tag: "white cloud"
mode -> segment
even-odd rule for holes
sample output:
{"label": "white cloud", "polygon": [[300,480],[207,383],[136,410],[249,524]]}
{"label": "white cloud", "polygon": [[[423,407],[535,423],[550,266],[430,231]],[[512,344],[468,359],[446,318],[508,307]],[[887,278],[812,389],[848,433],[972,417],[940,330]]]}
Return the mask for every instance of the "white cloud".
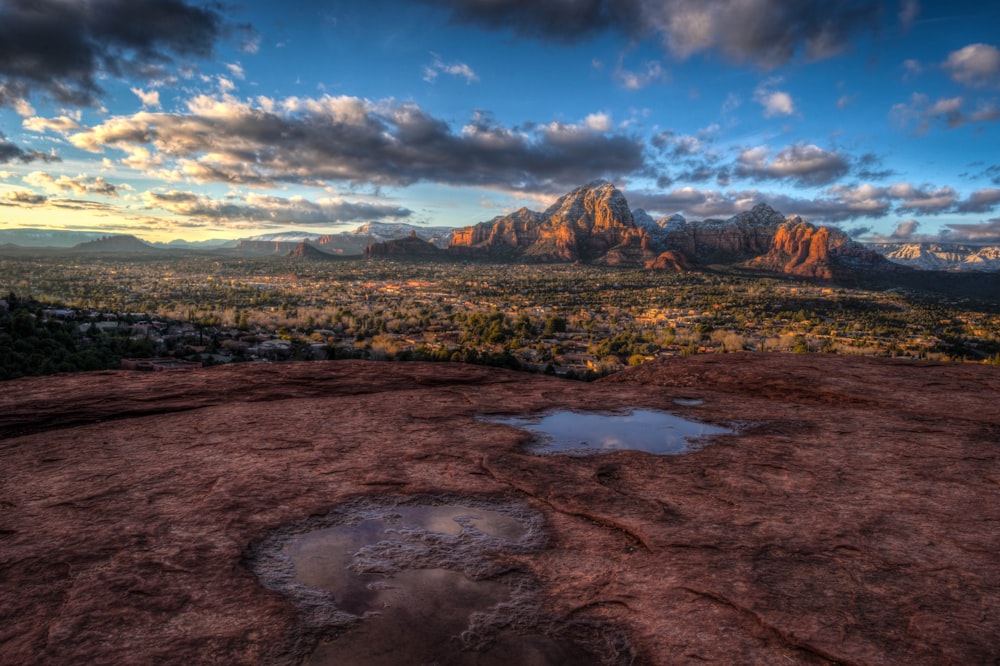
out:
{"label": "white cloud", "polygon": [[981,43],[975,43],[950,53],[942,66],[949,72],[953,80],[968,86],[977,88],[1000,85],[1000,51],[994,46]]}
{"label": "white cloud", "polygon": [[424,67],[424,80],[433,83],[441,73],[465,79],[467,84],[478,82],[479,78],[470,66],[462,62],[448,63],[444,62],[438,54],[432,53],[433,61],[430,65]]}
{"label": "white cloud", "polygon": [[647,87],[655,83],[665,81],[669,78],[668,74],[659,61],[649,61],[644,64],[644,68],[639,71],[632,71],[624,68],[621,61],[619,61],[614,76],[621,86],[628,90],[639,90]]}
{"label": "white cloud", "polygon": [[43,133],[47,131],[52,131],[58,133],[65,133],[82,129],[77,121],[64,115],[53,118],[47,118],[35,117],[27,118],[22,121],[22,127],[32,132]]}
{"label": "white cloud", "polygon": [[145,91],[138,88],[131,88],[131,90],[140,100],[144,108],[159,108],[160,106],[159,92],[155,90],[149,91]]}
{"label": "white cloud", "polygon": [[131,190],[129,185],[116,185],[108,182],[101,176],[88,176],[83,174],[73,177],[63,175],[57,178],[45,172],[35,171],[23,177],[24,182],[51,192],[71,192],[76,195],[96,194],[111,197],[118,197],[118,189]]}
{"label": "white cloud", "polygon": [[778,78],[772,78],[761,83],[754,91],[754,100],[763,106],[765,117],[787,116],[795,113],[795,107],[794,102],[790,94],[786,92],[772,89],[774,85],[780,84],[782,79]]}
{"label": "white cloud", "polygon": [[584,125],[589,129],[596,132],[609,132],[612,128],[612,121],[610,115],[602,112],[588,115],[584,120]]}

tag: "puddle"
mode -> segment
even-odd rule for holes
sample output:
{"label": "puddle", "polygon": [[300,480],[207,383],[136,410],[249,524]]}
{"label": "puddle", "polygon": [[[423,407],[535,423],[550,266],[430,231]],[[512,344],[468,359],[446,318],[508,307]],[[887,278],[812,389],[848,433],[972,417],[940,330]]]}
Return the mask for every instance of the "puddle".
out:
{"label": "puddle", "polygon": [[[302,649],[305,665],[322,666],[421,664],[498,666],[511,663],[534,665],[585,663],[628,663],[630,651],[622,635],[611,628],[589,625],[583,633],[540,614],[536,583],[529,576],[505,563],[504,555],[538,551],[544,544],[542,516],[519,504],[496,501],[394,503],[360,499],[323,518],[283,529],[255,548],[249,564],[264,585],[291,596],[313,636]],[[608,644],[619,646],[609,653]]]}
{"label": "puddle", "polygon": [[661,455],[682,453],[700,438],[725,434],[733,434],[733,430],[694,421],[660,411],[639,409],[621,413],[560,411],[529,417],[488,418],[492,422],[505,424],[530,431],[536,438],[525,447],[535,454],[590,455],[628,449]]}
{"label": "puddle", "polygon": [[677,398],[672,401],[676,404],[680,406],[698,406],[704,404],[704,400],[700,399],[692,398]]}

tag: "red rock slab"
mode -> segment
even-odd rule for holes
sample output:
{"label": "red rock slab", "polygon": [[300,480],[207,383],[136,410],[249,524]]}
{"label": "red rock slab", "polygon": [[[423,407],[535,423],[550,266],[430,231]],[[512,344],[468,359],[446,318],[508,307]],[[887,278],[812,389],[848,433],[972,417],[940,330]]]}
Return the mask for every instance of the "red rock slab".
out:
{"label": "red rock slab", "polygon": [[[523,501],[544,514],[550,545],[541,551],[510,556],[513,564],[539,581],[545,612],[568,623],[605,623],[630,637],[620,656],[640,664],[725,663],[971,664],[995,662],[1000,656],[1000,378],[996,368],[813,355],[748,354],[692,357],[648,364],[593,384],[452,364],[336,362],[235,365],[184,373],[103,372],[17,380],[0,385],[0,662],[13,664],[298,663],[311,648],[310,635],[289,599],[264,588],[244,564],[253,545],[283,526],[326,513],[354,497],[494,497]],[[738,430],[685,455],[659,457],[631,451],[576,458],[528,455],[521,447],[528,434],[476,417],[556,409],[611,409],[631,406],[659,408]],[[704,401],[681,407],[677,399]]]}

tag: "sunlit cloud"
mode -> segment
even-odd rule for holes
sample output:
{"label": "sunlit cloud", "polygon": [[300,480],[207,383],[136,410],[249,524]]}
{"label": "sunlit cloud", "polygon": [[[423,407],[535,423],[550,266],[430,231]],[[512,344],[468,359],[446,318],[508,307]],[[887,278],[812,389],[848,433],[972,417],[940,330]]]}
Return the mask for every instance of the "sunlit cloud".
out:
{"label": "sunlit cloud", "polygon": [[644,147],[636,137],[610,133],[600,113],[578,123],[548,122],[523,131],[497,125],[488,114],[477,114],[457,132],[415,104],[390,100],[374,101],[348,96],[335,97],[240,100],[230,96],[202,96],[189,100],[187,113],[153,113],[145,111],[128,116],[115,116],[98,125],[66,133],[72,145],[97,154],[111,149],[124,152],[122,163],[140,170],[157,170],[158,175],[201,182],[262,185],[284,182],[320,184],[328,180],[371,185],[410,185],[421,181],[458,185],[505,186],[528,191],[558,191],[598,177],[619,178],[644,168]]}

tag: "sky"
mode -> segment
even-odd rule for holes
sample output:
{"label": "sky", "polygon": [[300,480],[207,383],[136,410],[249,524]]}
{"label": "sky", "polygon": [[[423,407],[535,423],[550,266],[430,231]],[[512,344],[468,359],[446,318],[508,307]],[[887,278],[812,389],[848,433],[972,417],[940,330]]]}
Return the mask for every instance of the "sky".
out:
{"label": "sky", "polygon": [[607,179],[654,217],[725,218],[761,202],[816,224],[833,225],[862,240],[1000,243],[1000,2],[747,0],[229,0],[0,0],[0,228],[26,227],[131,233],[147,240],[234,238],[291,230],[331,234],[371,221],[464,227],[524,207],[542,211],[560,196],[592,180]]}

